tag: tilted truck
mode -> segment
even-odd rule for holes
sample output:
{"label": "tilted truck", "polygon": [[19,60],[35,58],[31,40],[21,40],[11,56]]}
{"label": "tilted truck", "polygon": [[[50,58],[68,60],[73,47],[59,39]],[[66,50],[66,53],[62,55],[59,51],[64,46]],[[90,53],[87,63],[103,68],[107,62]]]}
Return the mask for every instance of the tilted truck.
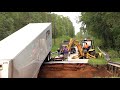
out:
{"label": "tilted truck", "polygon": [[49,57],[52,46],[52,28],[51,23],[29,23],[29,24],[20,29],[4,39],[0,41],[0,78],[37,78],[37,76],[39,72],[40,67],[46,58]]}

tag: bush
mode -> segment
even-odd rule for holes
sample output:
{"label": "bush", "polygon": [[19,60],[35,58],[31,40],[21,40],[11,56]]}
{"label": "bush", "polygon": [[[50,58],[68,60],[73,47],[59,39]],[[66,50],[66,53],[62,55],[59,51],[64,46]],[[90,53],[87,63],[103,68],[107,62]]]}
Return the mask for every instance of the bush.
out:
{"label": "bush", "polygon": [[114,58],[119,58],[120,57],[118,52],[114,50],[108,50],[108,54],[109,54],[111,59]]}
{"label": "bush", "polygon": [[120,58],[114,58],[110,60],[113,62],[119,62],[120,64]]}

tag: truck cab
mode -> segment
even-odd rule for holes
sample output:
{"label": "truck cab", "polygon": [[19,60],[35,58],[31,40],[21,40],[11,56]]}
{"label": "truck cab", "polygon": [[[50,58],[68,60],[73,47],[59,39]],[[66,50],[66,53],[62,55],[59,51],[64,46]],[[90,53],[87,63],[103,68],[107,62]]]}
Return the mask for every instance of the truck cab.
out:
{"label": "truck cab", "polygon": [[[82,43],[83,51],[86,55],[86,53],[90,55],[89,56],[88,58],[92,58],[90,57],[94,58],[97,58],[98,56],[98,52],[97,54],[94,47],[94,43],[93,40],[89,39],[84,39],[86,40],[82,40]],[[87,43],[89,47],[89,50],[87,52],[84,48],[85,43]]]}
{"label": "truck cab", "polygon": [[89,39],[88,40],[86,39],[84,40],[82,40],[82,46],[83,48],[86,42],[90,47],[90,49],[91,49],[95,48],[93,46],[93,40]]}

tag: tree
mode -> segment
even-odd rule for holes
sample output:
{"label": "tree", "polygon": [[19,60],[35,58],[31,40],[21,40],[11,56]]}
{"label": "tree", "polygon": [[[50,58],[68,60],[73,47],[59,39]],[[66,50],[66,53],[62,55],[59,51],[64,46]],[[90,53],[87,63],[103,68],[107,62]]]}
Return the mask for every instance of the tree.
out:
{"label": "tree", "polygon": [[[74,31],[75,33],[73,25],[69,18],[67,17],[61,16],[63,15],[52,14],[49,12],[0,12],[0,18],[1,16],[0,21],[0,40],[4,39],[6,37],[16,31],[28,24],[31,23],[39,23],[52,22],[52,33],[53,38],[55,38],[59,37],[63,35],[67,35],[71,37],[75,36],[74,35]],[[54,31],[55,29],[55,33]]]}
{"label": "tree", "polygon": [[120,44],[119,46],[120,40],[119,41],[120,37],[119,39],[120,35],[120,23],[119,25],[120,21],[120,13],[118,12],[82,12],[80,18],[80,22],[81,22],[86,25],[86,29],[90,35],[91,35],[95,38],[94,39],[100,40],[102,44],[100,45],[104,48],[109,48],[116,49],[120,48]]}

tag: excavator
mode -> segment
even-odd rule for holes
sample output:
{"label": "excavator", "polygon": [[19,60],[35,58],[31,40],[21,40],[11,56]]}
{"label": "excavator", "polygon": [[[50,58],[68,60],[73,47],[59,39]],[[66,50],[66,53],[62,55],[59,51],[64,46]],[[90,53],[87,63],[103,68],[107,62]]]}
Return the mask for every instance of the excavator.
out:
{"label": "excavator", "polygon": [[[71,46],[75,45],[78,49],[78,55],[76,56],[71,57],[74,59],[78,57],[80,59],[86,58],[87,59],[93,58],[97,58],[99,54],[95,52],[95,48],[94,50],[93,47],[91,44],[92,44],[92,40],[84,40],[82,41],[82,45],[79,43],[80,42],[75,39],[71,38],[67,47],[68,47],[68,51],[69,51],[71,50]],[[86,53],[83,47],[84,43],[86,43],[86,42],[90,45],[91,45],[91,47]]]}

